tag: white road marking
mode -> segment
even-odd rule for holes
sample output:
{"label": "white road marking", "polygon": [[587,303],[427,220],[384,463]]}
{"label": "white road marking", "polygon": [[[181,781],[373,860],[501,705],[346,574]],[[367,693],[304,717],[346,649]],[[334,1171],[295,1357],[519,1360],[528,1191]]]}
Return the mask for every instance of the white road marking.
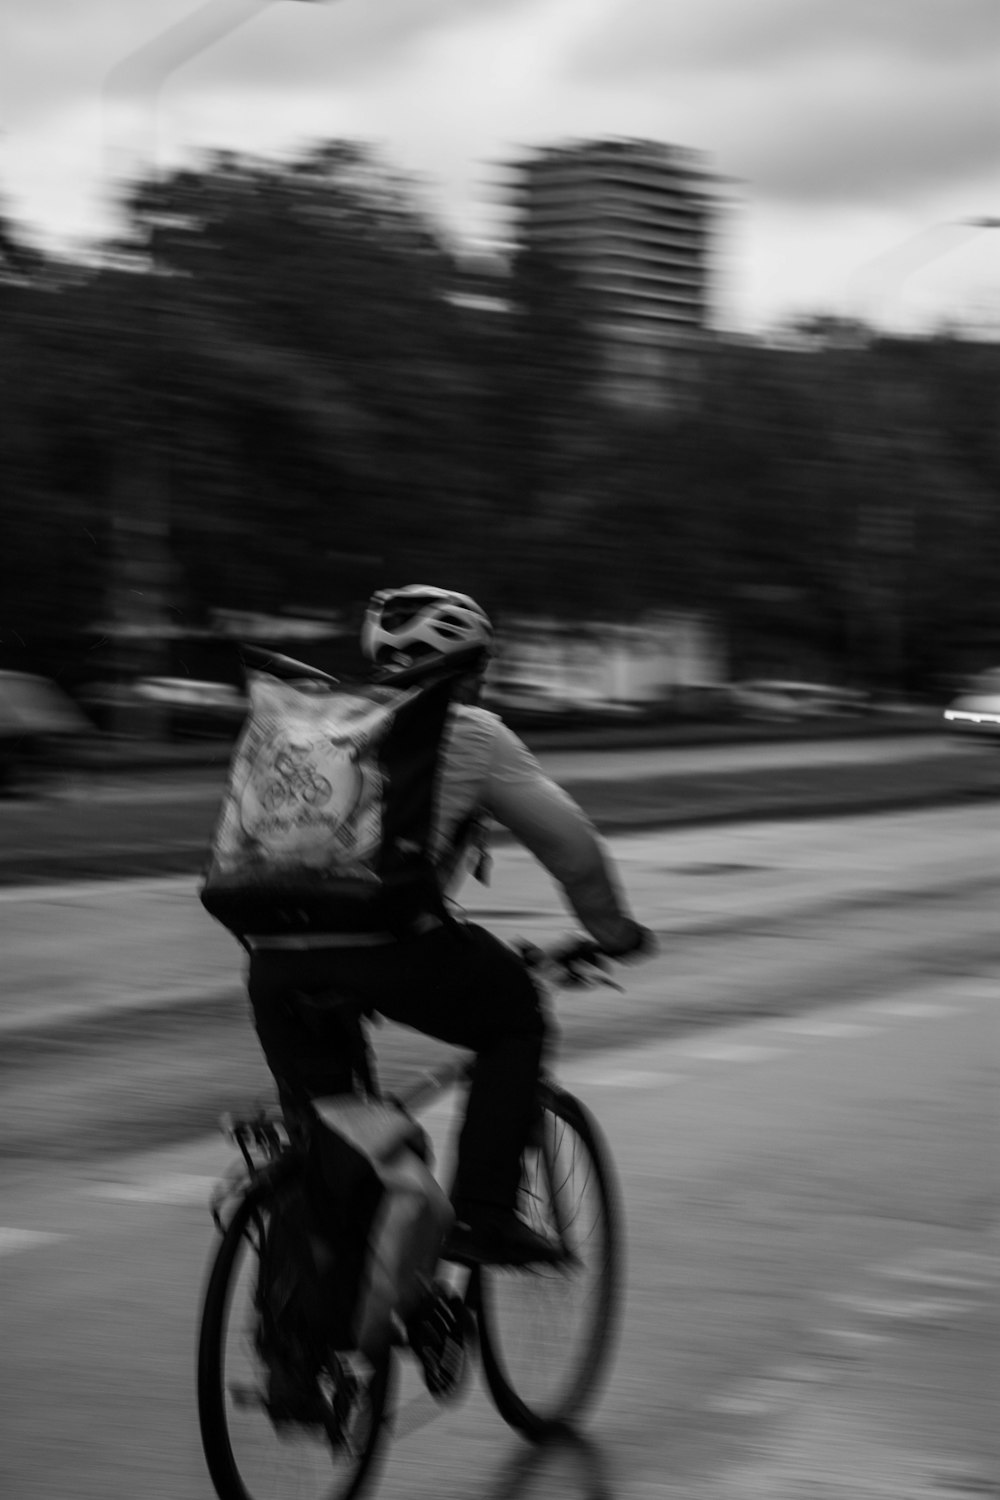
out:
{"label": "white road marking", "polygon": [[942,1002],[911,1000],[896,1000],[877,1003],[873,1008],[878,1015],[901,1019],[945,1018],[960,1014],[960,1007]]}
{"label": "white road marking", "polygon": [[723,1040],[686,1045],[682,1044],[684,1057],[701,1061],[718,1062],[742,1062],[757,1061],[779,1057],[785,1054],[788,1049],[762,1044]]}
{"label": "white road marking", "polygon": [[206,1206],[218,1179],[214,1177],[179,1173],[167,1173],[158,1176],[132,1181],[97,1183],[83,1190],[87,1195],[109,1200],[168,1204]]}
{"label": "white road marking", "polygon": [[613,1069],[602,1073],[575,1074],[572,1081],[574,1087],[583,1087],[652,1088],[677,1082],[681,1075],[675,1073],[646,1070]]}
{"label": "white road marking", "polygon": [[781,1023],[780,1029],[784,1032],[790,1032],[798,1035],[828,1038],[869,1035],[875,1034],[882,1028],[864,1022],[847,1021],[814,1017],[806,1017],[798,1019],[791,1019]]}
{"label": "white road marking", "polygon": [[21,1229],[0,1227],[0,1255],[14,1253],[35,1248],[62,1240],[67,1237],[61,1234]]}
{"label": "white road marking", "polygon": [[974,976],[949,984],[948,991],[959,1000],[994,1001],[1000,998],[1000,975],[985,974]]}
{"label": "white road marking", "polygon": [[930,1322],[966,1315],[977,1310],[971,1301],[941,1298],[897,1298],[850,1294],[832,1294],[829,1299],[864,1315],[898,1321]]}
{"label": "white road marking", "polygon": [[923,1283],[929,1286],[936,1286],[950,1288],[957,1290],[989,1290],[993,1284],[992,1280],[981,1277],[977,1278],[944,1270],[932,1271],[900,1266],[885,1270],[883,1274],[893,1279]]}
{"label": "white road marking", "polygon": [[27,903],[75,901],[90,905],[119,895],[130,898],[139,895],[175,892],[196,896],[198,877],[187,875],[142,878],[77,881],[60,884],[38,884],[0,888],[0,905]]}
{"label": "white road marking", "polygon": [[846,1327],[842,1328],[822,1328],[815,1330],[816,1335],[821,1338],[832,1339],[862,1347],[885,1343],[889,1341],[888,1335]]}
{"label": "white road marking", "polygon": [[889,1278],[970,1290],[989,1290],[1000,1277],[1000,1257],[970,1251],[950,1250],[927,1250],[905,1261],[881,1267],[881,1274]]}

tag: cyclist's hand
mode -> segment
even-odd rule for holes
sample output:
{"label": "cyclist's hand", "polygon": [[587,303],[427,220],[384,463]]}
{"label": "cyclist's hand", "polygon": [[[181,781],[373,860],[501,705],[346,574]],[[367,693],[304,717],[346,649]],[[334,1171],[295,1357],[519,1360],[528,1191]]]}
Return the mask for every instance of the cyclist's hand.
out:
{"label": "cyclist's hand", "polygon": [[608,977],[608,955],[605,949],[593,939],[576,937],[553,952],[552,961],[559,971],[561,984],[571,987],[590,987],[601,984],[618,989],[622,988]]}
{"label": "cyclist's hand", "polygon": [[630,923],[630,931],[626,936],[624,942],[613,947],[606,943],[602,945],[600,951],[617,961],[629,961],[651,956],[658,951],[658,941],[656,935],[652,930],[634,921]]}

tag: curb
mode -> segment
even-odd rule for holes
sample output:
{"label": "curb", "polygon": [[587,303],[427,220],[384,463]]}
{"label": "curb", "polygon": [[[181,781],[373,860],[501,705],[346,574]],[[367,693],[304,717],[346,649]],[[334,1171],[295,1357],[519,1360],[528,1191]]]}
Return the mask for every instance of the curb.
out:
{"label": "curb", "polygon": [[[535,752],[641,748],[701,748],[732,745],[935,735],[945,732],[940,714],[919,712],[857,719],[841,718],[778,724],[749,721],[708,724],[632,724],[549,729],[510,722],[510,726]],[[235,741],[213,740],[182,746],[168,743],[147,747],[139,743],[100,746],[83,756],[79,768],[97,774],[173,770],[226,770]]]}
{"label": "curb", "polygon": [[36,1020],[18,1016],[0,1020],[0,1041],[3,1047],[0,1069],[17,1063],[26,1054],[38,1055],[99,1041],[104,1034],[112,1034],[116,1042],[148,1034],[159,1024],[173,1022],[188,1014],[198,1020],[226,1020],[245,1013],[248,1004],[245,985],[236,979],[225,983],[153,993],[147,999],[108,1001],[87,1010],[58,1010]]}

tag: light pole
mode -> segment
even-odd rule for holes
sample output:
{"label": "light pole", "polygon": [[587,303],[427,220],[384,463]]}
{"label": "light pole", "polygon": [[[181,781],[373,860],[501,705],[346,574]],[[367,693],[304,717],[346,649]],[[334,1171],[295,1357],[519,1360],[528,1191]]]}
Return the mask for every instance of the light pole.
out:
{"label": "light pole", "polygon": [[[170,501],[164,403],[147,393],[143,418],[132,426],[140,431],[115,459],[112,499],[111,612],[116,643],[116,677],[121,678],[122,642],[134,669],[136,653],[140,651],[147,668],[161,665],[166,634],[166,594],[169,584]],[[158,155],[155,131],[158,99],[168,79],[176,70],[268,8],[276,0],[207,0],[197,9],[119,60],[107,75],[102,89],[104,181],[109,184],[119,176],[157,175]],[[125,105],[145,123],[145,139],[134,137],[125,172],[118,172],[125,154],[114,144],[111,115]],[[149,228],[148,255],[149,295],[146,314],[153,349],[158,310],[157,209],[154,203]],[[118,708],[114,728],[128,732],[140,718],[139,728],[150,738],[161,729],[159,711],[151,706],[137,715],[134,709]],[[315,5],[325,0],[297,0]]]}
{"label": "light pole", "polygon": [[[206,0],[200,7],[120,59],[109,72],[103,85],[105,174],[107,180],[112,152],[108,115],[115,103],[133,103],[144,113],[151,132],[157,97],[173,72],[274,4],[277,0]],[[155,149],[147,142],[145,150],[141,148],[135,153],[144,166],[155,156]],[[297,3],[320,4],[329,0],[297,0]]]}

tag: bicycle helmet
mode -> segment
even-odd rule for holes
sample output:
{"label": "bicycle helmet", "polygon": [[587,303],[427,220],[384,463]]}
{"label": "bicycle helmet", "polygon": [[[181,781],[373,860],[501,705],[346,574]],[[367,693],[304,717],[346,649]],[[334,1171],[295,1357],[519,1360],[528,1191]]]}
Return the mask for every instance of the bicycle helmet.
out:
{"label": "bicycle helmet", "polygon": [[361,633],[361,648],[366,657],[380,666],[404,669],[426,661],[430,664],[450,655],[480,647],[484,660],[490,655],[493,639],[493,627],[485,612],[470,596],[431,586],[411,585],[401,588],[378,591],[370,600]]}

